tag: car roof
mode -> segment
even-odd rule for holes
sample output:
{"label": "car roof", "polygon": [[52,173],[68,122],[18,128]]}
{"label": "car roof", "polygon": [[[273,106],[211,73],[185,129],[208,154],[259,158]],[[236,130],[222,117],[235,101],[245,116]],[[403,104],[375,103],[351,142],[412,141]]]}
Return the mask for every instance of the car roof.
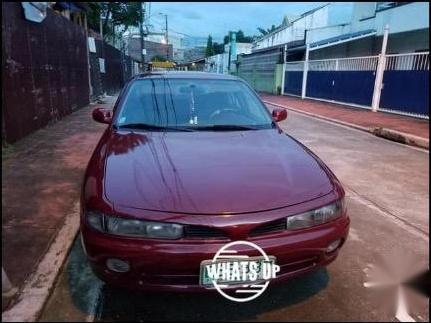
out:
{"label": "car roof", "polygon": [[231,75],[214,73],[205,72],[189,71],[155,71],[151,72],[148,72],[136,75],[132,79],[155,78],[168,78],[172,79],[177,78],[200,79],[209,79],[232,80],[239,80],[239,78],[235,76]]}

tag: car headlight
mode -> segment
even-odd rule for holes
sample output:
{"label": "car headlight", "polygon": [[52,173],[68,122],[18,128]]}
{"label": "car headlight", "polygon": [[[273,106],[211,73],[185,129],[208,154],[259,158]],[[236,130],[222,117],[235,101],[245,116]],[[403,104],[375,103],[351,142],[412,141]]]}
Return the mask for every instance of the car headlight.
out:
{"label": "car headlight", "polygon": [[345,211],[345,206],[344,199],[341,199],[333,203],[317,209],[309,211],[299,214],[287,217],[287,229],[292,230],[310,227],[329,222],[343,215]]}
{"label": "car headlight", "polygon": [[86,214],[88,224],[93,228],[99,231],[115,235],[123,236],[152,238],[169,239],[177,239],[182,237],[183,233],[183,226],[178,224],[145,221],[134,219],[123,218],[119,217],[106,215],[98,212],[88,211]]}

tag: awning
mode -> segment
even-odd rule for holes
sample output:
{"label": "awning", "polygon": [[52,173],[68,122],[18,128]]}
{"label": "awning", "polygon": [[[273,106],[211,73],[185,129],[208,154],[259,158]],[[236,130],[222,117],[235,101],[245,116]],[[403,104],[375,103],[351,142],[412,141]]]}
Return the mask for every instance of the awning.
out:
{"label": "awning", "polygon": [[376,34],[376,30],[372,29],[368,29],[366,30],[360,31],[341,35],[333,37],[316,42],[310,44],[310,50],[315,50],[320,49],[326,47],[333,46],[337,45],[341,43],[348,42],[362,38],[372,36]]}

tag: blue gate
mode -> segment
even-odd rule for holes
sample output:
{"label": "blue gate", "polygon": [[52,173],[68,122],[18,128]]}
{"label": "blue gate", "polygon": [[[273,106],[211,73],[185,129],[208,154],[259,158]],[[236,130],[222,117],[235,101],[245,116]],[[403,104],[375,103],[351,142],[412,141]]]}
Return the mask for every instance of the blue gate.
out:
{"label": "blue gate", "polygon": [[392,55],[387,55],[387,59],[383,79],[383,88],[381,94],[380,107],[389,110],[424,117],[429,117],[429,53],[416,53],[414,54]]}
{"label": "blue gate", "polygon": [[334,59],[326,60],[315,60],[309,62],[309,69],[307,77],[307,81],[306,96],[309,97],[330,100],[345,103],[356,104],[366,106],[370,106],[372,102],[373,93],[377,63],[377,56],[371,57]]}
{"label": "blue gate", "polygon": [[287,94],[297,95],[300,96],[302,91],[303,74],[304,66],[304,61],[291,61],[285,63],[284,82],[284,93]]}
{"label": "blue gate", "polygon": [[375,72],[371,71],[310,71],[308,74],[306,95],[309,97],[319,98],[336,101],[361,105],[371,106],[375,79]]}
{"label": "blue gate", "polygon": [[285,74],[284,93],[289,94],[297,95],[301,95],[302,87],[303,72],[301,71],[286,71]]}

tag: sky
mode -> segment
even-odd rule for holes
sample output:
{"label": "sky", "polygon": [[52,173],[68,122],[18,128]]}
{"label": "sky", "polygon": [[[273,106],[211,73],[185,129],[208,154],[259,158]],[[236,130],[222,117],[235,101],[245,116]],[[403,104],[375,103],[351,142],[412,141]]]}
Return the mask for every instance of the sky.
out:
{"label": "sky", "polygon": [[223,37],[231,30],[235,31],[241,29],[247,35],[259,35],[257,27],[269,28],[273,25],[280,25],[283,19],[284,15],[293,16],[297,16],[304,12],[325,4],[326,2],[219,2],[188,2],[151,2],[150,20],[153,24],[156,30],[161,30],[164,28],[165,18],[161,15],[156,14],[160,12],[168,15],[168,30],[183,33],[189,36],[198,37],[207,37],[210,33],[214,41],[222,41]]}

